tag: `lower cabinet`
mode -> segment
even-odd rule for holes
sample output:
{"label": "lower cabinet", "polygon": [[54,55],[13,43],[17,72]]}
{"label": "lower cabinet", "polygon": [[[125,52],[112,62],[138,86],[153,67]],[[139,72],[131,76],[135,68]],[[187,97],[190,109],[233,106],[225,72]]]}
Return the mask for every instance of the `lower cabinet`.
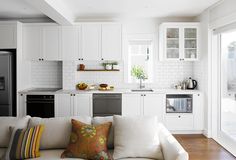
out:
{"label": "lower cabinet", "polygon": [[18,98],[17,113],[17,117],[22,117],[26,116],[26,95],[24,94],[18,94]]}
{"label": "lower cabinet", "polygon": [[74,116],[91,116],[92,110],[91,112],[92,104],[92,94],[56,94],[55,97],[55,117],[59,117]]}
{"label": "lower cabinet", "polygon": [[188,115],[182,114],[173,114],[175,115],[171,114],[173,115],[166,115],[165,117],[165,121],[166,127],[170,130],[193,130],[194,124],[194,118],[193,114]]}
{"label": "lower cabinet", "polygon": [[[203,95],[199,93],[190,94],[192,95],[192,113],[164,113],[164,123],[169,130],[172,131],[202,131],[204,128],[204,122],[203,103]],[[166,108],[166,105],[165,106]]]}
{"label": "lower cabinet", "polygon": [[165,104],[165,94],[140,94],[132,93],[130,94],[122,94],[122,115],[127,116],[136,116],[140,115],[149,116],[158,116],[159,121],[162,122],[163,120],[163,111]]}

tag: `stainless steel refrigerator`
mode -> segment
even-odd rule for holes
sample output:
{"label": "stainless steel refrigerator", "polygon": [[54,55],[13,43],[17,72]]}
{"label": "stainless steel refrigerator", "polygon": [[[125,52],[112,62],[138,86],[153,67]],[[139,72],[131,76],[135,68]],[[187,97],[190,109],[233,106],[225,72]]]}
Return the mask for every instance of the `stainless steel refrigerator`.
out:
{"label": "stainless steel refrigerator", "polygon": [[0,116],[15,116],[16,114],[16,75],[15,77],[16,70],[15,54],[8,51],[0,51]]}

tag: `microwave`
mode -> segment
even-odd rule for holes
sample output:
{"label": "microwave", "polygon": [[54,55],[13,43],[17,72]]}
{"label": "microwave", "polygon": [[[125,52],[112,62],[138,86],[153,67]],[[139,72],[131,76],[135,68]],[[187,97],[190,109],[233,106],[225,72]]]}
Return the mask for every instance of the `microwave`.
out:
{"label": "microwave", "polygon": [[169,94],[167,95],[166,96],[166,113],[192,113],[193,111],[193,96],[190,94]]}

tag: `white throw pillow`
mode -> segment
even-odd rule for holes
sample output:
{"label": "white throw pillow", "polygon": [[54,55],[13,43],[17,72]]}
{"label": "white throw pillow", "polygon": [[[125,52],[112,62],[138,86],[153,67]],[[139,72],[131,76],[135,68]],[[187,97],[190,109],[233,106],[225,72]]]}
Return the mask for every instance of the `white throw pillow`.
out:
{"label": "white throw pillow", "polygon": [[130,117],[114,116],[114,155],[113,154],[114,159],[126,158],[130,157],[134,157],[158,159],[163,159],[163,157],[159,140],[158,123],[158,118],[156,117]]}
{"label": "white throw pillow", "polygon": [[45,128],[42,134],[40,145],[40,149],[57,149],[66,148],[69,143],[72,126],[71,124],[71,120],[72,118],[80,121],[87,124],[91,124],[91,118],[86,116],[78,116],[74,117],[66,117],[46,118],[40,118],[34,117],[30,119],[29,123],[29,127],[31,127],[36,126],[40,124],[44,124]]}

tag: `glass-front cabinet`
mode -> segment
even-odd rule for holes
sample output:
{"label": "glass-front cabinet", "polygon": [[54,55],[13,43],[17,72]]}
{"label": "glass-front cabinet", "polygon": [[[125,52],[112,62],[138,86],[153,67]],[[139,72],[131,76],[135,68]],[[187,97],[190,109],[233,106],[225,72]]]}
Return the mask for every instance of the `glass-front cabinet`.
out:
{"label": "glass-front cabinet", "polygon": [[199,56],[199,23],[164,23],[160,25],[160,47],[159,45],[160,50],[159,54],[160,56],[160,60],[189,61],[193,61],[198,60]]}

